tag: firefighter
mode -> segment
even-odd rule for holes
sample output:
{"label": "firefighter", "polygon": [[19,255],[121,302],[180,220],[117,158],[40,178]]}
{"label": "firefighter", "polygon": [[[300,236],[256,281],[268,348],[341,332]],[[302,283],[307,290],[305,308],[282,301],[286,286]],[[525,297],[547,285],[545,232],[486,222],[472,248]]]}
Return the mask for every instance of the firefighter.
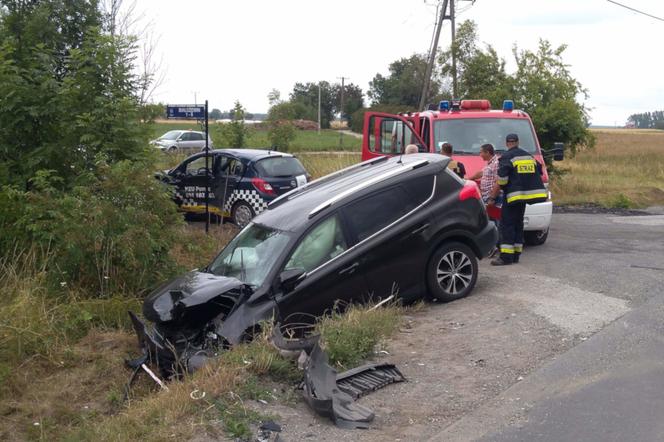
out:
{"label": "firefighter", "polygon": [[523,229],[523,221],[526,204],[532,204],[546,201],[548,193],[544,186],[541,178],[542,168],[540,163],[535,160],[533,156],[519,147],[518,135],[509,133],[506,137],[507,151],[499,158],[498,177],[488,200],[488,205],[495,205],[495,201],[501,189],[504,193],[500,227],[500,256],[490,263],[497,266],[508,265],[519,262],[524,240]]}

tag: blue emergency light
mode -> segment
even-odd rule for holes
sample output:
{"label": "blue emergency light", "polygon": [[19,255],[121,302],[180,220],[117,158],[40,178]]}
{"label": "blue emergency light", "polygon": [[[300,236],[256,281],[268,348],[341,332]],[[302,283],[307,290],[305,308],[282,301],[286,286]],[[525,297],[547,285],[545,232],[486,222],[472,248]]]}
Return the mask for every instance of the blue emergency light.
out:
{"label": "blue emergency light", "polygon": [[439,104],[439,110],[442,111],[448,111],[449,109],[449,101],[445,100],[441,100]]}
{"label": "blue emergency light", "polygon": [[506,111],[512,111],[514,107],[514,102],[511,100],[504,100],[503,105],[503,110]]}

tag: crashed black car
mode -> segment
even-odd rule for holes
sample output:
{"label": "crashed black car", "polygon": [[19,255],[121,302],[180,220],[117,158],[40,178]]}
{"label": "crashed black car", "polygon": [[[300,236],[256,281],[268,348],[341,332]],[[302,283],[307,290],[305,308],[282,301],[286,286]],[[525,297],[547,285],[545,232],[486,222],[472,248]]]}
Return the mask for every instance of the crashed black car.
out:
{"label": "crashed black car", "polygon": [[168,375],[179,369],[192,369],[222,348],[236,344],[249,337],[260,321],[274,318],[284,324],[301,314],[318,316],[340,303],[384,298],[394,293],[408,302],[429,294],[445,302],[468,295],[476,283],[479,259],[486,256],[496,243],[497,233],[494,224],[488,221],[476,183],[459,179],[446,167],[450,158],[434,154],[413,154],[400,157],[382,157],[367,161],[309,183],[277,198],[235,237],[206,268],[183,275],[153,292],[144,302],[143,315],[154,327],[148,327],[132,314],[139,337],[150,357]]}

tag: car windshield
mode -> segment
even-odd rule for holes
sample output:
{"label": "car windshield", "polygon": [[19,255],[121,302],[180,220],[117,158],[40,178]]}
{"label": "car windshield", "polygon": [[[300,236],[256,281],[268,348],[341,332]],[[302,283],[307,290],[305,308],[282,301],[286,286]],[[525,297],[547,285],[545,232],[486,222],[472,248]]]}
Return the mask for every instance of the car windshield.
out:
{"label": "car windshield", "polygon": [[440,120],[435,122],[434,131],[436,152],[440,152],[443,143],[448,142],[452,144],[455,154],[467,154],[474,155],[479,154],[481,145],[491,143],[497,151],[506,151],[505,138],[507,134],[516,133],[519,137],[519,146],[531,154],[537,153],[535,140],[529,121],[525,119],[493,118],[460,118],[458,119]]}
{"label": "car windshield", "polygon": [[234,277],[250,285],[257,287],[261,286],[279,256],[286,246],[290,238],[289,234],[262,225],[251,223],[238,234],[222,251],[208,268],[209,272],[221,276]]}
{"label": "car windshield", "polygon": [[307,174],[299,160],[293,157],[273,157],[261,160],[256,163],[255,166],[260,176],[265,177],[288,177]]}
{"label": "car windshield", "polygon": [[159,139],[171,140],[175,140],[180,135],[181,131],[173,130],[175,131],[170,131],[161,136]]}

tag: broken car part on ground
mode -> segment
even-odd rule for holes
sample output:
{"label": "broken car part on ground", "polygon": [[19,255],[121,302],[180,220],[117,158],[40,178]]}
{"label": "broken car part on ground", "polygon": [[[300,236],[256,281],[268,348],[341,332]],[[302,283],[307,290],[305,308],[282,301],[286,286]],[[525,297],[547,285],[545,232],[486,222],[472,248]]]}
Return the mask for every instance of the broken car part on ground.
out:
{"label": "broken car part on ground", "polygon": [[405,381],[405,378],[393,364],[368,364],[340,374],[328,363],[328,356],[319,345],[320,335],[314,335],[291,339],[286,339],[283,335],[281,324],[276,324],[273,329],[272,338],[273,344],[281,350],[290,351],[300,350],[305,354],[304,369],[304,379],[302,385],[304,397],[309,406],[319,415],[330,418],[337,426],[345,428],[368,428],[369,423],[374,419],[374,413],[369,409],[354,402],[358,398],[392,383]]}

